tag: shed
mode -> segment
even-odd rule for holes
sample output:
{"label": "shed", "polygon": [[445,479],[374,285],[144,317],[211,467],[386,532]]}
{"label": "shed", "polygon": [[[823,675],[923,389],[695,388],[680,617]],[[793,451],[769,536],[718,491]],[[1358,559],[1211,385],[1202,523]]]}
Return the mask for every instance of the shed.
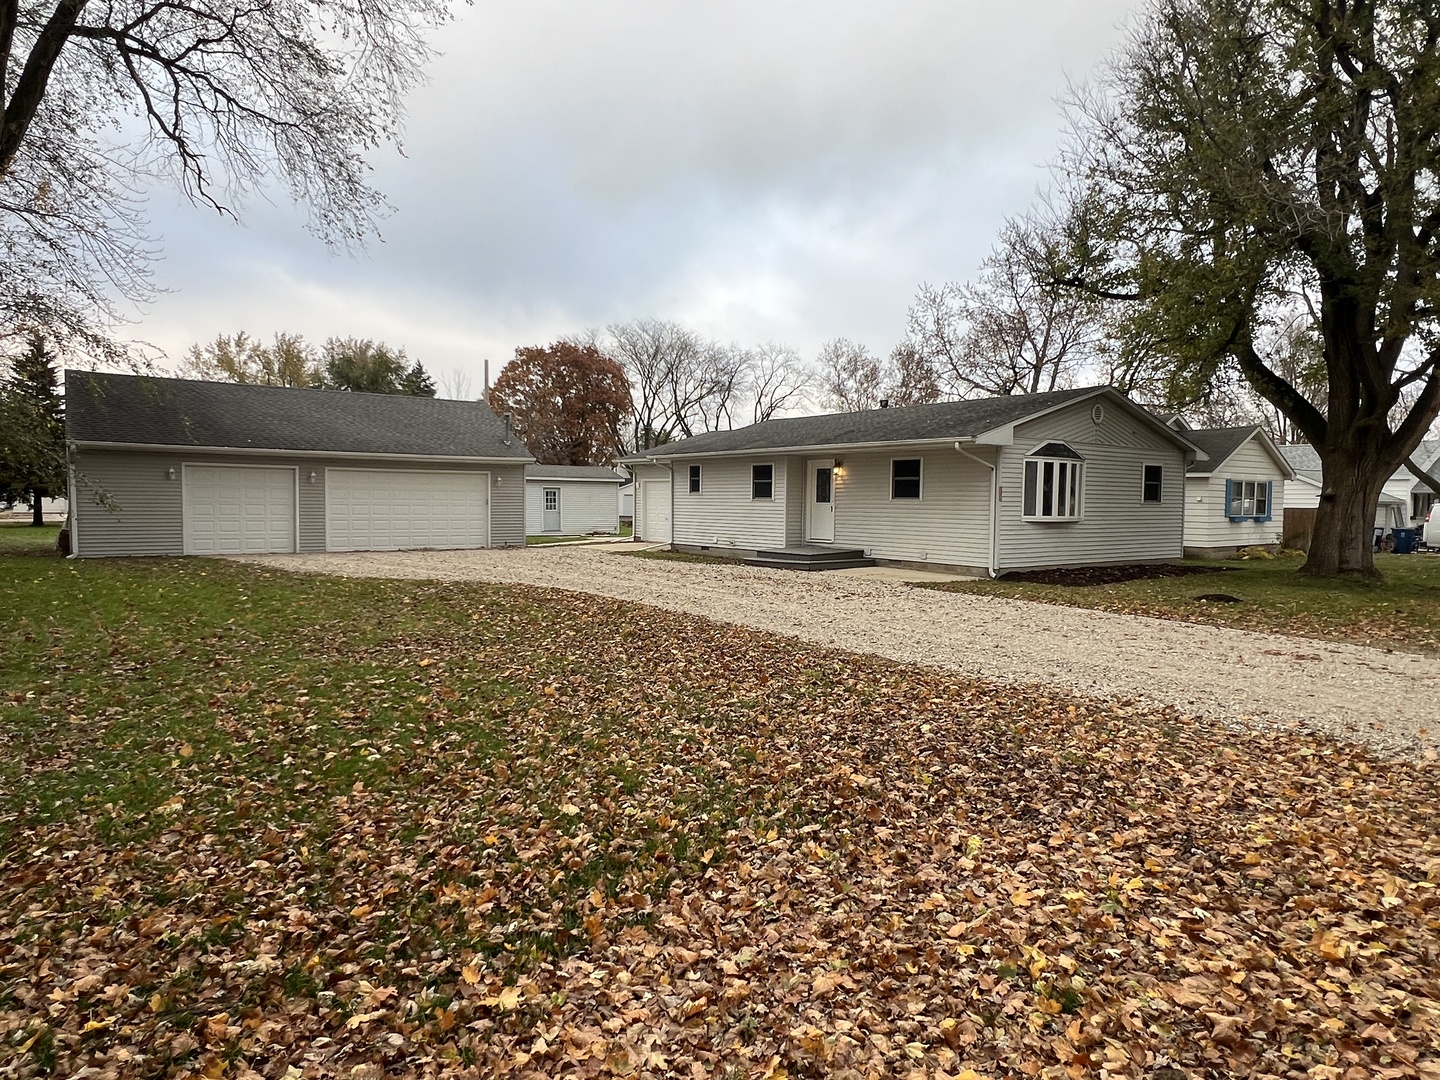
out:
{"label": "shed", "polygon": [[79,556],[214,554],[492,547],[524,544],[524,465],[534,458],[485,403],[88,372],[66,372],[72,550]]}
{"label": "shed", "polygon": [[620,530],[619,497],[617,493],[625,479],[608,467],[531,464],[525,467],[526,505],[525,518],[527,535],[561,535],[618,534]]}

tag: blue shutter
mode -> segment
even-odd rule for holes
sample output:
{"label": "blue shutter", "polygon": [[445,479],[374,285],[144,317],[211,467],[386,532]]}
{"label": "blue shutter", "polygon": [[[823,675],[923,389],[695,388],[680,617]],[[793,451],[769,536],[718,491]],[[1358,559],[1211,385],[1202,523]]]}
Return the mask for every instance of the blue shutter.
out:
{"label": "blue shutter", "polygon": [[1231,522],[1240,522],[1242,518],[1231,516],[1232,496],[1233,481],[1228,479],[1225,482],[1225,498],[1223,512]]}
{"label": "blue shutter", "polygon": [[1270,522],[1273,517],[1273,480],[1267,483],[1267,509],[1266,514],[1263,518],[1257,519],[1261,522]]}

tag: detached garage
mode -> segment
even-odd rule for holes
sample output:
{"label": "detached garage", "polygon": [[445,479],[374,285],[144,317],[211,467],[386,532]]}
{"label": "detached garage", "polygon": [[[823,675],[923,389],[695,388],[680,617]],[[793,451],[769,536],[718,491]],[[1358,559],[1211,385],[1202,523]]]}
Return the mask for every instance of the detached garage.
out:
{"label": "detached garage", "polygon": [[524,466],[534,459],[484,403],[67,371],[67,433],[71,448],[71,548],[80,556],[219,554],[518,546],[524,544]]}
{"label": "detached garage", "polygon": [[577,466],[534,464],[526,466],[526,531],[529,536],[550,535],[580,536],[594,534],[618,534],[620,529],[619,500],[617,492],[624,479],[614,470],[601,466]]}

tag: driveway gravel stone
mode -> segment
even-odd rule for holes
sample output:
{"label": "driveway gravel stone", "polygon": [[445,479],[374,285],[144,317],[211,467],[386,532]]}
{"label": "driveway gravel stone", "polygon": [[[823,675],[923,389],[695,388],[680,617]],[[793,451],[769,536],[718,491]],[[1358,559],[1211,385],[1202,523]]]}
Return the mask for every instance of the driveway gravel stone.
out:
{"label": "driveway gravel stone", "polygon": [[771,632],[808,642],[943,668],[1004,684],[1063,686],[1086,695],[1173,706],[1182,713],[1247,724],[1297,726],[1366,744],[1377,754],[1435,760],[1440,749],[1440,659],[1387,650],[991,597],[939,592],[879,578],[635,558],[609,546],[544,547],[522,549],[254,556],[249,561],[288,570],[347,576],[494,582],[599,594]]}

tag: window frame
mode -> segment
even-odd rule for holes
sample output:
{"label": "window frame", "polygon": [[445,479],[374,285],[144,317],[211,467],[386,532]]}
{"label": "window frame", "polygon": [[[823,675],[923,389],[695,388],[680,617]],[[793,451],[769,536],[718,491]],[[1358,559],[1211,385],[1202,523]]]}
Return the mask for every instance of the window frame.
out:
{"label": "window frame", "polygon": [[[1141,499],[1142,505],[1162,505],[1164,501],[1164,463],[1142,463],[1142,482]],[[1153,469],[1159,471],[1159,477],[1157,481],[1157,497],[1153,499],[1148,498],[1148,489],[1149,485],[1148,472]]]}
{"label": "window frame", "polygon": [[702,468],[700,464],[690,464],[688,467],[688,494],[701,494],[703,490],[702,475]]}
{"label": "window frame", "polygon": [[[895,457],[890,459],[890,477],[889,482],[890,502],[898,501],[907,503],[923,501],[924,493],[924,458],[922,454],[917,456]],[[895,467],[897,463],[914,461],[918,467],[917,475],[913,477],[904,477],[899,479],[912,480],[916,483],[916,494],[912,496],[908,495],[896,495],[896,482]]]}
{"label": "window frame", "polygon": [[[759,463],[752,463],[751,470],[751,501],[774,501],[775,475],[775,467],[773,462],[763,462]],[[761,482],[757,480],[756,469],[766,468],[770,470],[768,481],[763,481],[769,485],[769,494],[762,496],[756,494],[757,484]]]}
{"label": "window frame", "polygon": [[1246,480],[1226,478],[1225,515],[1229,521],[1237,523],[1248,522],[1262,523],[1273,521],[1273,480]]}
{"label": "window frame", "polygon": [[[1022,459],[1021,492],[1021,520],[1030,523],[1072,523],[1084,520],[1085,500],[1085,459],[1067,443],[1051,440],[1038,447]],[[1069,514],[1044,513],[1044,477],[1047,465],[1053,466],[1054,486],[1052,490],[1063,496],[1068,491]],[[1063,446],[1072,456],[1042,455],[1037,452],[1055,445]],[[1030,478],[1032,464],[1035,468],[1035,483],[1033,505],[1031,501]],[[1057,505],[1052,498],[1052,509]]]}

